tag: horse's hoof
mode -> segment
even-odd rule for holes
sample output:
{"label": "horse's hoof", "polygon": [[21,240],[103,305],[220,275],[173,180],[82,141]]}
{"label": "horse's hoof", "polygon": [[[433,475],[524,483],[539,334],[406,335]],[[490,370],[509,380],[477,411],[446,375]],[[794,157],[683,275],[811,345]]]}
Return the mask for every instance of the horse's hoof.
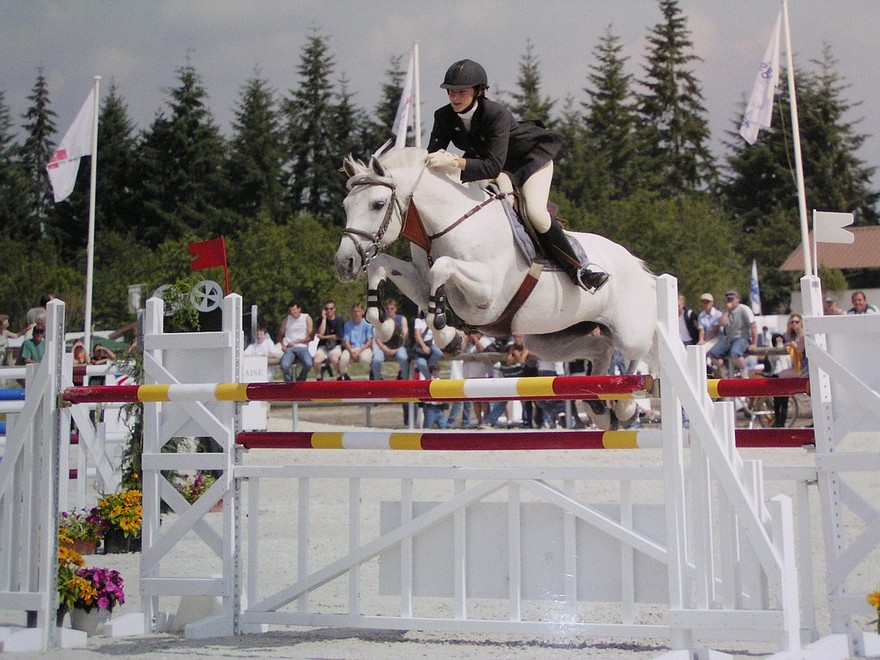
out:
{"label": "horse's hoof", "polygon": [[463,346],[463,342],[461,334],[456,331],[454,339],[442,349],[444,355],[452,357],[461,353]]}
{"label": "horse's hoof", "polygon": [[447,323],[446,315],[445,311],[438,311],[434,313],[433,323],[434,329],[438,331],[446,327]]}

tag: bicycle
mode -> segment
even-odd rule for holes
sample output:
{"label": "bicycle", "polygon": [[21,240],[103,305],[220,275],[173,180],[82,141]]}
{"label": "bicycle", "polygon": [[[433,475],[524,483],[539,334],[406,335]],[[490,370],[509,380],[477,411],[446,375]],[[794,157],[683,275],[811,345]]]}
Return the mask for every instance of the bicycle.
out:
{"label": "bicycle", "polygon": [[[748,428],[765,428],[776,427],[777,418],[774,397],[770,396],[759,396],[755,397],[737,397],[737,406],[742,405],[742,410],[748,422]],[[784,427],[789,428],[794,426],[800,414],[800,405],[795,395],[791,395],[787,398],[787,405],[783,405],[782,410],[785,414]]]}

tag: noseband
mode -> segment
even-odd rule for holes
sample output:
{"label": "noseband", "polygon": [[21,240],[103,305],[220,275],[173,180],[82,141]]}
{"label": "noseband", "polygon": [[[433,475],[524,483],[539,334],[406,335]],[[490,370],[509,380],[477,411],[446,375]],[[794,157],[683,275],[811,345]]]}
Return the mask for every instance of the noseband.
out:
{"label": "noseband", "polygon": [[[372,234],[359,229],[346,227],[342,232],[343,236],[351,239],[362,261],[362,270],[366,271],[369,262],[380,252],[381,242],[391,223],[393,211],[396,207],[401,222],[412,198],[412,194],[408,197],[405,205],[401,204],[396,194],[396,186],[393,182],[365,178],[350,184],[352,188],[359,186],[383,186],[389,188],[391,192],[391,198],[386,210],[383,220],[376,232]],[[355,237],[363,238],[370,242],[364,247]]]}

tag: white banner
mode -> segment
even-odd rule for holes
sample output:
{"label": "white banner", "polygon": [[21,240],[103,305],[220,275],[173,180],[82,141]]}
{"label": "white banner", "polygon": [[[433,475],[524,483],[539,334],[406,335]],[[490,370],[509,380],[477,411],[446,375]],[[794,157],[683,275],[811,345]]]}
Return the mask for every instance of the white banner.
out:
{"label": "white banner", "polygon": [[406,146],[406,140],[407,134],[410,124],[410,118],[414,103],[414,54],[411,54],[407,72],[402,92],[392,130],[396,137],[395,142],[394,149],[402,148]]}
{"label": "white banner", "polygon": [[843,228],[854,223],[854,215],[850,213],[821,211],[813,210],[813,230],[816,243],[830,243],[853,244],[855,235]]}
{"label": "white banner", "polygon": [[758,70],[753,89],[742,120],[739,132],[749,145],[755,143],[760,128],[770,128],[775,90],[779,80],[780,39],[782,11],[780,11],[773,32]]}

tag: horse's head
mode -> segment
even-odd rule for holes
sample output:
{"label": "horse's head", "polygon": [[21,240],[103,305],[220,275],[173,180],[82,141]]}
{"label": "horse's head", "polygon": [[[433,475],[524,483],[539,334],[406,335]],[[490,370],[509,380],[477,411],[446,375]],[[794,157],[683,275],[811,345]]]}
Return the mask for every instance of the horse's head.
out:
{"label": "horse's head", "polygon": [[424,151],[419,149],[407,149],[389,154],[380,161],[379,152],[372,156],[368,166],[347,156],[343,162],[343,169],[348,176],[347,185],[349,192],[343,203],[346,215],[346,226],[335,257],[336,270],[341,281],[348,282],[355,280],[366,265],[378,252],[395,241],[400,235],[406,200],[406,193],[401,191],[402,180],[392,179],[390,168],[403,161],[424,164]]}

